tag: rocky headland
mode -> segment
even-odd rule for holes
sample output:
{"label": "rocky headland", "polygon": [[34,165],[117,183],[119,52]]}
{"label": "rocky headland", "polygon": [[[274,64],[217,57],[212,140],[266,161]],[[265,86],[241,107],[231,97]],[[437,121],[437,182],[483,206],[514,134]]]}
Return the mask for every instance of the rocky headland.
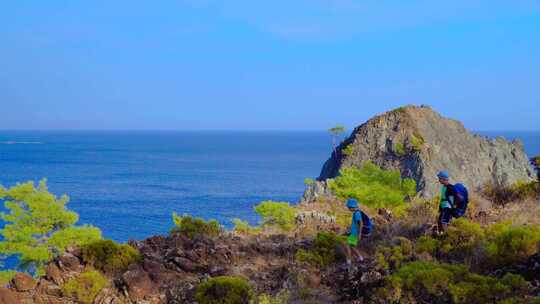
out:
{"label": "rocky headland", "polygon": [[[48,262],[41,277],[18,272],[0,290],[0,304],[36,303],[41,304],[79,303],[98,304],[225,303],[229,304],[344,303],[540,303],[540,187],[520,142],[509,142],[501,138],[493,140],[469,133],[460,122],[442,117],[428,107],[407,106],[377,116],[354,130],[324,165],[320,177],[309,185],[302,202],[294,207],[283,203],[268,203],[265,209],[259,209],[265,220],[258,228],[238,222],[233,231],[227,231],[211,222],[176,217],[176,227],[167,235],[129,241],[127,245],[118,245],[111,241],[102,241],[97,245],[69,246]],[[376,229],[370,238],[361,242],[362,261],[347,265],[342,237],[350,222],[350,213],[327,185],[327,179],[338,179],[340,168],[353,167],[360,169],[367,160],[386,170],[396,170],[402,177],[414,179],[419,196],[409,196],[398,206],[373,207],[362,205],[362,209],[373,219]],[[443,168],[450,171],[455,180],[465,183],[475,191],[465,217],[454,221],[445,235],[435,236],[432,229],[437,217],[437,202],[430,199],[437,193],[436,172]]]}

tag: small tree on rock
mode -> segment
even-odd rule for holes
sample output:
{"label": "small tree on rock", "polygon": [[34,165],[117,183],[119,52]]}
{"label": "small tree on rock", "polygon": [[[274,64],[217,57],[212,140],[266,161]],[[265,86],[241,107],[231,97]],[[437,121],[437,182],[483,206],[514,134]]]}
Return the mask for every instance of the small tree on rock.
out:
{"label": "small tree on rock", "polygon": [[48,191],[46,184],[46,180],[42,180],[36,188],[32,181],[6,189],[0,186],[0,198],[8,212],[0,212],[0,217],[6,225],[0,231],[1,238],[0,245],[0,256],[18,256],[18,268],[40,275],[43,274],[45,263],[64,250],[69,245],[80,245],[101,239],[101,231],[97,228],[89,225],[81,226],[74,226],[78,219],[78,214],[65,208],[69,200],[65,194],[59,199]]}
{"label": "small tree on rock", "polygon": [[335,127],[331,128],[328,130],[332,135],[332,141],[334,154],[338,154],[336,152],[337,140],[340,134],[344,133],[345,131],[345,127],[342,125],[336,125]]}

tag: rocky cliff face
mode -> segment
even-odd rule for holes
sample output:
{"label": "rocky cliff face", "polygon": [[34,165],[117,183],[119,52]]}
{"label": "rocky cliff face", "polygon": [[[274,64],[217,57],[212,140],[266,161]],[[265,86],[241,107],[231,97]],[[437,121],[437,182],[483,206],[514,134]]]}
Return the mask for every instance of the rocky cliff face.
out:
{"label": "rocky cliff face", "polygon": [[323,181],[337,176],[339,169],[345,166],[359,166],[362,162],[370,160],[383,168],[399,170],[403,177],[413,178],[417,182],[419,194],[427,198],[435,196],[439,188],[436,176],[438,171],[444,169],[449,171],[454,182],[462,182],[472,190],[478,189],[487,183],[506,185],[511,184],[519,180],[529,181],[533,179],[534,173],[520,141],[509,142],[503,138],[490,139],[469,133],[461,122],[443,117],[427,106],[407,106],[377,116],[356,128],[324,165],[318,180]]}

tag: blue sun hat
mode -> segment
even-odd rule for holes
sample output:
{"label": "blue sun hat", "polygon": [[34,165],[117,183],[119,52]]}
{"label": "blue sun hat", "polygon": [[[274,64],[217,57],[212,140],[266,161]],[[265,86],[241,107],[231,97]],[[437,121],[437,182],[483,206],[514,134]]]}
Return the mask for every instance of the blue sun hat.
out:
{"label": "blue sun hat", "polygon": [[358,204],[357,200],[353,199],[348,199],[346,202],[346,206],[349,208],[358,208]]}
{"label": "blue sun hat", "polygon": [[447,172],[449,171],[442,170],[444,171],[440,171],[437,175],[438,178],[447,179],[451,178],[450,177],[449,173]]}

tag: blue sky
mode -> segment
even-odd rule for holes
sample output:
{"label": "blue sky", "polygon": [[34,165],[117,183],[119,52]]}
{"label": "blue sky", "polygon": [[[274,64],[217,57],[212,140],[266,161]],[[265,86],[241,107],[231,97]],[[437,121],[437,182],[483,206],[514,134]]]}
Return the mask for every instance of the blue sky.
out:
{"label": "blue sky", "polygon": [[426,1],[345,0],[339,1],[214,1],[208,0],[166,1],[32,1],[2,1],[0,9],[0,105],[3,112],[0,129],[270,129],[303,130],[325,129],[337,123],[352,127],[381,112],[409,103],[430,105],[443,114],[463,121],[468,128],[476,130],[540,130],[540,0]]}

